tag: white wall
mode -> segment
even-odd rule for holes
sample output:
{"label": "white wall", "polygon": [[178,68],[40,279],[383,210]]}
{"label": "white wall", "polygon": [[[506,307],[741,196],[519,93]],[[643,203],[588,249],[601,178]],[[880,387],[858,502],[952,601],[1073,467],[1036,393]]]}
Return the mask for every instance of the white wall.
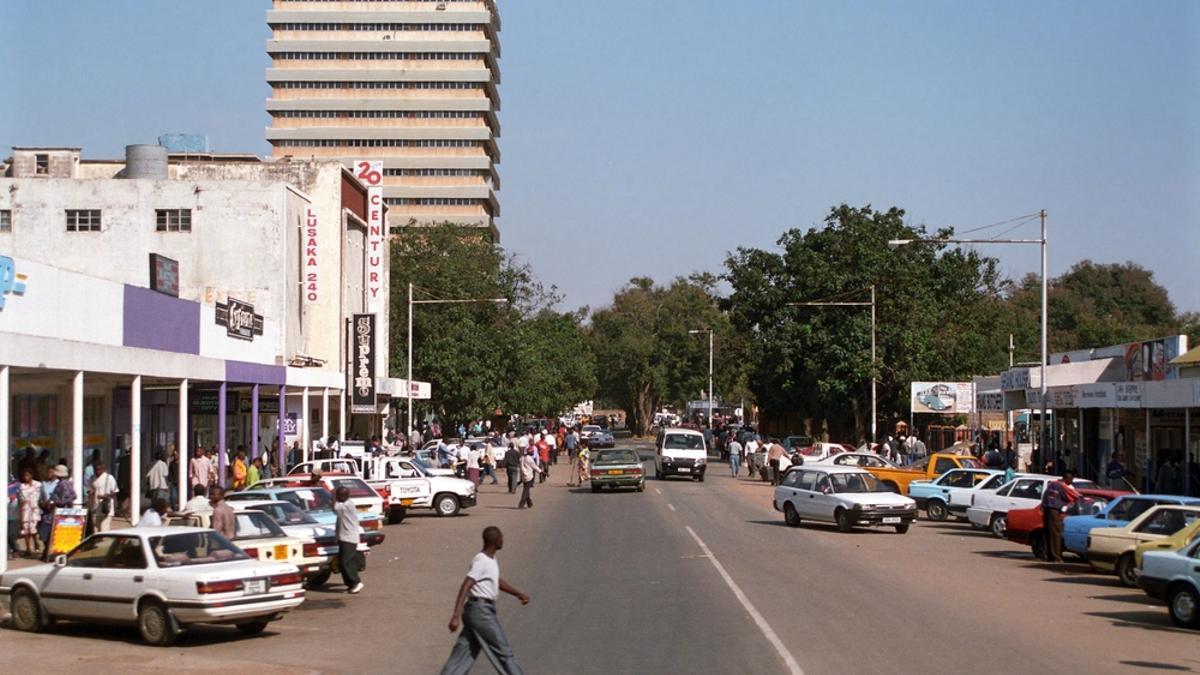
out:
{"label": "white wall", "polygon": [[[68,271],[20,257],[15,257],[16,273],[26,275],[24,295],[7,295],[4,309],[0,311],[0,332],[119,346],[123,340],[123,326],[122,322],[124,289],[122,285]],[[10,254],[1,247],[0,254]]]}

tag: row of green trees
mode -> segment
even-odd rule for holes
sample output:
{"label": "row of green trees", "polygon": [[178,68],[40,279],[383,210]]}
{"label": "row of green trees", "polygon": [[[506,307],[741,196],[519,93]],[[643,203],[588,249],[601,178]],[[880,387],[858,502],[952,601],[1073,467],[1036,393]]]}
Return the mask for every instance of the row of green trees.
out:
{"label": "row of green trees", "polygon": [[[1012,282],[999,273],[998,261],[971,249],[941,245],[913,245],[891,250],[888,240],[954,236],[952,228],[933,231],[906,223],[904,210],[842,205],[831,209],[822,227],[784,231],[774,249],[740,248],[728,255],[721,274],[700,273],[661,282],[638,276],[616,292],[610,304],[595,311],[560,312],[557,290],[543,287],[531,270],[486,240],[449,226],[411,231],[394,242],[392,254],[392,365],[401,374],[404,364],[407,283],[412,280],[425,298],[506,297],[509,304],[436,305],[419,309],[414,316],[416,377],[433,382],[434,411],[452,419],[482,417],[498,411],[552,415],[593,397],[624,409],[633,431],[644,434],[659,408],[697,398],[707,389],[708,336],[688,331],[714,331],[714,389],[724,401],[753,401],[770,417],[793,415],[821,419],[838,438],[863,438],[870,426],[869,382],[876,377],[881,423],[908,415],[908,383],[915,380],[957,380],[1000,371],[1009,365],[1009,335],[1014,337],[1017,362],[1037,362],[1039,350],[1040,282],[1035,275]],[[1200,341],[1200,316],[1178,312],[1150,272],[1132,263],[1098,264],[1084,260],[1050,283],[1050,348],[1059,351],[1186,333]],[[811,301],[866,301],[874,285],[877,299],[877,360],[870,362],[870,317],[865,308],[797,306]]]}

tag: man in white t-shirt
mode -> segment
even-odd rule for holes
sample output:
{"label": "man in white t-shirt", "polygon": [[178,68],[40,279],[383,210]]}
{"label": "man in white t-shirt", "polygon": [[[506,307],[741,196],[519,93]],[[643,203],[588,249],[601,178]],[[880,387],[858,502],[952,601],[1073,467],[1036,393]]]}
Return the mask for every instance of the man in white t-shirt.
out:
{"label": "man in white t-shirt", "polygon": [[441,672],[444,675],[462,675],[470,670],[481,651],[486,651],[487,658],[499,673],[523,675],[524,671],[516,661],[506,636],[498,620],[495,603],[500,591],[513,595],[524,605],[530,602],[529,596],[511,586],[501,577],[495,555],[503,546],[503,536],[499,528],[491,525],[483,530],[483,550],[474,557],[456,598],[449,629],[453,633],[462,627],[451,653]]}

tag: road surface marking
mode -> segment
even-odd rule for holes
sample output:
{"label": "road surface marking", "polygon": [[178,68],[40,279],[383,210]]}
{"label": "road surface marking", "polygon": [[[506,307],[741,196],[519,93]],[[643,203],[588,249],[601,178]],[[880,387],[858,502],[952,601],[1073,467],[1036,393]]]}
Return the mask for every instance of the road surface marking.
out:
{"label": "road surface marking", "polygon": [[667,505],[673,512],[677,510],[675,508],[672,504],[668,503]]}
{"label": "road surface marking", "polygon": [[655,488],[655,492],[660,495],[662,494],[661,490],[657,488]]}
{"label": "road surface marking", "polygon": [[803,675],[803,671],[790,652],[760,613],[756,609],[709,548],[690,526],[686,526],[687,530],[712,563],[713,565],[745,609],[750,615],[766,638],[775,648],[783,660],[789,672],[795,675]]}

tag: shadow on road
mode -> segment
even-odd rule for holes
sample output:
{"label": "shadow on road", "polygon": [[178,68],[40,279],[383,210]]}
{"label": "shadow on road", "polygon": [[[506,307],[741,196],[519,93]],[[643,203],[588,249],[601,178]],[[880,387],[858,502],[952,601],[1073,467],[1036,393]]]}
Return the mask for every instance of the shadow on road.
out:
{"label": "shadow on road", "polygon": [[1135,604],[1146,606],[1153,606],[1155,603],[1150,600],[1144,593],[1131,591],[1130,593],[1117,595],[1103,595],[1089,596],[1090,599]]}
{"label": "shadow on road", "polygon": [[1185,671],[1190,672],[1193,668],[1177,664],[1170,664],[1158,662],[1140,661],[1127,660],[1119,662],[1120,664],[1140,668]]}
{"label": "shadow on road", "polygon": [[981,555],[987,557],[1002,559],[1008,559],[1027,560],[1031,559],[1030,553],[1026,550],[1015,549],[1015,550],[974,551],[977,555]]}
{"label": "shadow on road", "polygon": [[[59,621],[43,635],[81,638],[123,643],[151,649],[159,649],[147,645],[141,639],[136,626],[126,625],[78,623],[66,621]],[[245,640],[254,640],[279,635],[269,628],[258,636],[247,636],[242,634],[233,626],[200,625],[188,628],[180,637],[174,648],[200,647],[209,645],[228,644]],[[4,630],[16,630],[6,621]]]}
{"label": "shadow on road", "polygon": [[1109,619],[1116,626],[1141,629],[1146,630],[1176,633],[1186,635],[1196,635],[1195,631],[1179,628],[1173,625],[1170,620],[1165,608],[1157,611],[1149,610],[1143,611],[1105,612],[1087,612],[1086,615]]}

